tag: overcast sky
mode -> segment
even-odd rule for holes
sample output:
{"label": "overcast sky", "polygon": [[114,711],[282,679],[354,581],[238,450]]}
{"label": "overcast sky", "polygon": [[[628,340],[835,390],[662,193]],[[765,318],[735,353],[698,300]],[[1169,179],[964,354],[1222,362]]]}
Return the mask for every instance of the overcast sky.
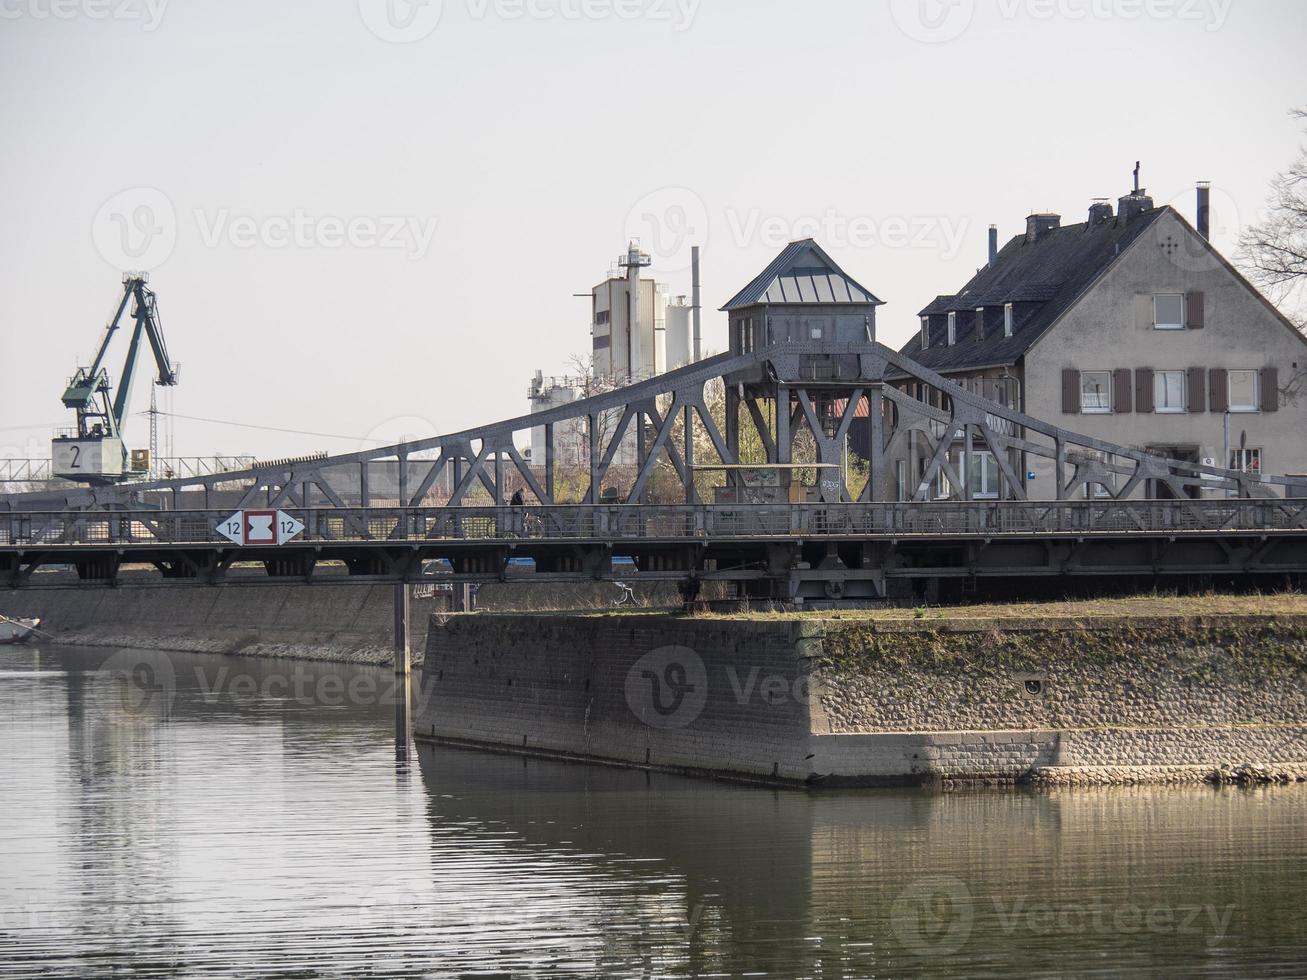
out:
{"label": "overcast sky", "polygon": [[[1153,196],[1193,217],[1193,182],[1213,180],[1215,240],[1225,252],[1263,205],[1270,176],[1291,161],[1301,136],[1286,110],[1307,100],[1301,45],[1307,34],[1307,5],[1298,0],[678,0],[308,0],[0,0],[0,70],[5,138],[0,143],[0,338],[0,456],[47,456],[50,426],[72,422],[58,400],[68,374],[90,359],[126,268],[148,268],[182,380],[171,401],[176,414],[314,433],[296,434],[177,419],[179,454],[341,452],[525,413],[532,372],[560,373],[571,354],[589,349],[587,301],[572,297],[600,281],[632,235],[654,256],[653,275],[688,293],[688,246],[704,245],[705,347],[725,346],[723,304],[791,239],[811,235],[882,300],[881,340],[898,344],[915,328],[915,312],[937,293],[955,291],[983,261],[990,222],[1008,239],[1032,210],[1053,210],[1079,222],[1092,198],[1125,193],[1135,159]],[[133,417],[128,443],[147,445],[147,420]],[[140,383],[133,411],[147,407],[149,384]],[[125,350],[120,346],[109,363],[116,380]]]}

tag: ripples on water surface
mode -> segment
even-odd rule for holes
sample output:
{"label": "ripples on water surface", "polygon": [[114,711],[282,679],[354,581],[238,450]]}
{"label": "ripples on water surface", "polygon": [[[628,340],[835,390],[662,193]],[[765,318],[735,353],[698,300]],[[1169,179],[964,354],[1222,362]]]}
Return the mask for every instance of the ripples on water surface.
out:
{"label": "ripples on water surface", "polygon": [[[520,977],[775,976],[779,977],[1016,976],[1307,976],[1307,795],[1298,790],[1131,789],[1047,794],[882,792],[807,795],[422,746],[405,762],[396,758],[388,671],[185,655],[125,654],[50,647],[0,648],[0,974],[5,976]],[[153,693],[143,696],[123,677],[140,659]]]}

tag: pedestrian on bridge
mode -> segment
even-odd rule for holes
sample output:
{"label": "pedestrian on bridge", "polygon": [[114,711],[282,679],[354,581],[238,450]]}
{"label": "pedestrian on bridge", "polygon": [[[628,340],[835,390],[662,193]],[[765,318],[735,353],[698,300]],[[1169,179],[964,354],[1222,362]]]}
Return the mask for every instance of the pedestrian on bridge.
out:
{"label": "pedestrian on bridge", "polygon": [[525,498],[520,488],[513,492],[509,503],[514,509],[512,513],[512,530],[518,536],[523,536],[525,531]]}

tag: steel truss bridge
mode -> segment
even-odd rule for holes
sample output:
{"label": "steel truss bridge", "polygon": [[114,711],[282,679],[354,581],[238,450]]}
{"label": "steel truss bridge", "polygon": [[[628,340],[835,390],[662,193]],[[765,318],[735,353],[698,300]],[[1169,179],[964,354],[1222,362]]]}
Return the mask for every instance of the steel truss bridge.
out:
{"label": "steel truss bridge", "polygon": [[[192,583],[502,581],[529,572],[532,581],[677,581],[692,596],[704,582],[728,582],[738,595],[786,601],[910,600],[952,582],[1166,577],[1295,580],[1307,569],[1307,501],[1290,478],[1228,470],[1160,457],[1064,430],[956,384],[883,345],[811,342],[716,356],[688,367],[550,410],[449,435],[341,456],[288,460],[240,471],[48,494],[0,496],[0,578],[9,588]],[[215,530],[235,510],[283,511],[305,525],[302,534],[282,546],[234,545]],[[850,428],[865,417],[870,446],[865,483],[852,490],[840,465]],[[999,471],[993,499],[973,499],[972,461],[984,451]],[[1049,469],[1057,500],[1031,500],[1027,474],[1037,464]],[[527,461],[514,442],[541,426],[546,458]],[[746,485],[745,465],[775,474],[771,498]],[[817,475],[815,487],[799,495],[788,488],[801,464]],[[906,458],[914,477],[904,502],[894,461]],[[516,488],[526,504],[507,503]]]}

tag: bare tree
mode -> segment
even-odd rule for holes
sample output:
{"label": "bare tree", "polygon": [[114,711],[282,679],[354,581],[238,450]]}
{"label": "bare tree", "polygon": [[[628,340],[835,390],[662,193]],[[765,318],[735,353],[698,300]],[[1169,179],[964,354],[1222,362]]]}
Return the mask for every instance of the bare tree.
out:
{"label": "bare tree", "polygon": [[[583,399],[611,392],[622,386],[618,379],[613,376],[597,376],[594,369],[594,355],[590,354],[573,354],[569,359],[569,367],[577,379],[577,397]],[[598,414],[596,427],[600,445],[606,444],[608,437],[614,432],[622,414],[621,410],[613,409]]]}
{"label": "bare tree", "polygon": [[[1267,215],[1263,221],[1249,227],[1241,237],[1241,258],[1251,279],[1279,303],[1288,305],[1290,317],[1303,329],[1307,324],[1303,308],[1307,282],[1307,146],[1303,146],[1293,164],[1272,179]],[[1307,108],[1297,108],[1290,113],[1295,119],[1307,121]]]}
{"label": "bare tree", "polygon": [[[556,499],[560,502],[580,502],[589,487],[589,456],[590,436],[588,422],[583,418],[559,423],[555,428],[557,459],[555,475],[556,485]],[[611,392],[621,386],[614,377],[595,374],[593,354],[574,353],[567,360],[567,376],[553,381],[572,390],[577,401]],[[614,409],[599,413],[596,419],[596,436],[602,452],[620,419],[622,411]]]}
{"label": "bare tree", "polygon": [[[1301,330],[1307,331],[1307,146],[1301,146],[1297,157],[1291,165],[1273,177],[1266,218],[1245,230],[1240,241],[1240,258],[1249,278],[1269,296]],[[1281,394],[1292,402],[1307,388],[1307,364],[1298,370],[1282,377]],[[1307,108],[1294,108],[1290,114],[1296,120],[1307,121]]]}

